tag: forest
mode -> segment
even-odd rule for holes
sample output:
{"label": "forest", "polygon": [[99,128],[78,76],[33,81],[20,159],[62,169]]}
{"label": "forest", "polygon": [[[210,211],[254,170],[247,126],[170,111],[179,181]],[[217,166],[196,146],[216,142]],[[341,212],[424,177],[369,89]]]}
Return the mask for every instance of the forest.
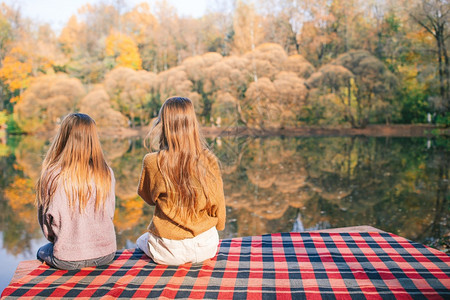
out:
{"label": "forest", "polygon": [[450,3],[446,0],[394,0],[390,1],[362,0],[222,0],[214,2],[203,16],[198,18],[180,16],[170,2],[159,0],[150,5],[145,2],[130,8],[124,1],[104,2],[82,6],[58,33],[48,25],[23,17],[19,6],[0,3],[0,125],[11,133],[47,131],[54,128],[67,113],[75,111],[89,113],[100,127],[117,128],[147,126],[156,115],[163,101],[168,97],[176,95],[188,97],[194,102],[199,119],[203,126],[244,126],[252,128],[285,128],[314,125],[362,128],[370,124],[396,124],[434,123],[448,126],[450,122],[448,114],[450,91],[449,33]]}

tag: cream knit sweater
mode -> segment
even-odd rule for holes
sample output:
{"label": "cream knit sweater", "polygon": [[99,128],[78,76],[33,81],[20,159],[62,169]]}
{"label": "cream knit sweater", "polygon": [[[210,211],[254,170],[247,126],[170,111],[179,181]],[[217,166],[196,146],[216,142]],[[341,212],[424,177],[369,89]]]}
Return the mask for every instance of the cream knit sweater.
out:
{"label": "cream knit sweater", "polygon": [[117,250],[116,241],[116,237],[113,223],[113,219],[115,208],[115,180],[111,169],[112,180],[111,185],[111,190],[106,200],[104,210],[95,211],[95,195],[89,199],[84,213],[79,213],[77,208],[71,209],[62,184],[59,185],[47,210],[44,212],[42,207],[38,207],[38,217],[40,225],[45,236],[48,240],[54,244],[53,255],[60,260],[71,261],[76,261],[93,259],[105,256]]}

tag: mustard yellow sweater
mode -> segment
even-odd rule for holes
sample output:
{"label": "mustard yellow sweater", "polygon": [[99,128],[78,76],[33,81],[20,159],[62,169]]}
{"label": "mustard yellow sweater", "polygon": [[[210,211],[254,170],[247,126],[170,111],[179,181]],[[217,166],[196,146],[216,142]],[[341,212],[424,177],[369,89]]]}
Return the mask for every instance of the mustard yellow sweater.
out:
{"label": "mustard yellow sweater", "polygon": [[198,216],[195,221],[182,219],[169,204],[167,191],[163,177],[157,166],[157,151],[146,155],[143,160],[143,164],[138,191],[139,196],[146,202],[151,205],[155,205],[155,210],[153,218],[148,227],[149,232],[157,236],[175,240],[179,240],[194,237],[215,226],[219,230],[223,230],[225,226],[226,214],[222,179],[220,170],[216,161],[208,163],[214,178],[207,181],[208,189],[212,192],[209,196],[212,205],[207,209],[205,196],[202,192],[198,200],[199,207]]}

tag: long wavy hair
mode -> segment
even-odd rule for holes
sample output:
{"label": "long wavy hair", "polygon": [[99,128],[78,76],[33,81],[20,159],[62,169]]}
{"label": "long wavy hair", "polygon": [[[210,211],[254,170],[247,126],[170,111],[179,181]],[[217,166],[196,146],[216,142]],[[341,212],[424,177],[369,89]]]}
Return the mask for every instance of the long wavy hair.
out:
{"label": "long wavy hair", "polygon": [[64,118],[58,131],[52,142],[43,162],[40,177],[36,185],[36,201],[38,205],[47,209],[52,200],[58,186],[63,184],[66,196],[69,200],[69,206],[74,210],[78,207],[79,213],[83,212],[90,197],[95,196],[95,209],[104,208],[104,204],[111,188],[111,172],[104,158],[97,131],[95,121],[86,114],[76,113],[68,115]]}
{"label": "long wavy hair", "polygon": [[208,188],[208,182],[207,178],[213,176],[210,169],[211,163],[216,162],[217,158],[208,148],[204,139],[200,133],[198,121],[195,113],[193,104],[190,99],[181,97],[171,97],[166,100],[162,106],[152,128],[145,139],[150,138],[151,145],[158,151],[158,167],[164,179],[169,195],[168,200],[177,215],[186,220],[194,218],[198,215],[199,207],[197,200],[201,193],[204,193],[207,203],[207,208],[211,203],[210,198],[212,189]]}

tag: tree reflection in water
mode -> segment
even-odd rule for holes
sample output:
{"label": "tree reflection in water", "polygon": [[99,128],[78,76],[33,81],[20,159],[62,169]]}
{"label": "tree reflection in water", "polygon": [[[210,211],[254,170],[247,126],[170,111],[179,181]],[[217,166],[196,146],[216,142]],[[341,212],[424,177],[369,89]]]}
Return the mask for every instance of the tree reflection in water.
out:
{"label": "tree reflection in water", "polygon": [[[221,162],[227,206],[227,225],[225,231],[220,233],[222,238],[291,231],[362,225],[370,225],[417,241],[442,248],[450,232],[448,220],[450,213],[448,186],[450,143],[445,139],[434,140],[427,148],[427,140],[422,138],[370,138],[348,137],[294,138],[273,137],[267,138],[243,138],[223,137],[208,140]],[[0,184],[0,229],[3,233],[3,246],[7,252],[15,255],[30,251],[30,241],[42,238],[36,217],[34,202],[34,183],[37,179],[42,158],[50,143],[44,139],[27,135],[19,141],[9,140],[9,150],[0,159],[3,172]],[[134,247],[134,241],[146,228],[153,213],[153,208],[145,204],[136,194],[142,159],[146,152],[141,140],[119,139],[102,140],[103,148],[117,180],[116,190],[117,202],[115,222],[119,248]]]}

